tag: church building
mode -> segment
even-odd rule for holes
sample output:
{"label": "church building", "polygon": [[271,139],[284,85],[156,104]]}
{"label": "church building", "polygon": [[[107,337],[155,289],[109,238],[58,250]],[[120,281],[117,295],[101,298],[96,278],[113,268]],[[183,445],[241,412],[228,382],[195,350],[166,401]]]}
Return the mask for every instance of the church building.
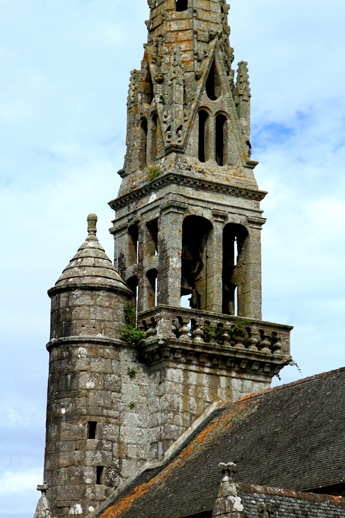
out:
{"label": "church building", "polygon": [[345,370],[338,370],[270,390],[271,379],[290,362],[290,326],[261,320],[261,233],[265,220],[260,204],[267,193],[258,188],[254,173],[257,163],[251,156],[250,129],[250,86],[247,62],[241,61],[234,68],[234,51],[229,42],[228,5],[225,0],[149,0],[150,18],[146,22],[148,37],[140,70],[131,71],[127,108],[127,147],[119,193],[108,205],[116,212],[110,232],[114,237],[114,262],[108,258],[97,238],[97,215],[87,216],[87,238],[48,293],[51,299],[51,335],[48,343],[49,369],[44,478],[35,518],[65,518],[75,515],[85,518],[273,518],[345,518],[345,444],[344,424]]}

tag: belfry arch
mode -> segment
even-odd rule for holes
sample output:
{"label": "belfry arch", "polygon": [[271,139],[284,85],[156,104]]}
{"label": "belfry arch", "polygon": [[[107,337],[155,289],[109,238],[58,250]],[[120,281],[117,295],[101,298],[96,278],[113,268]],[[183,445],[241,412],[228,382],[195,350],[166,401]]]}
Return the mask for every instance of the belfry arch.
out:
{"label": "belfry arch", "polygon": [[222,282],[222,312],[229,315],[246,316],[246,286],[248,285],[249,265],[249,235],[247,230],[243,225],[230,223],[226,225],[223,230],[223,247],[222,251],[223,255]]}
{"label": "belfry arch", "polygon": [[190,307],[194,309],[207,309],[208,277],[208,241],[210,233],[212,229],[212,224],[205,218],[193,215],[185,218],[183,222],[182,233],[182,253],[181,288],[181,296],[190,295]]}

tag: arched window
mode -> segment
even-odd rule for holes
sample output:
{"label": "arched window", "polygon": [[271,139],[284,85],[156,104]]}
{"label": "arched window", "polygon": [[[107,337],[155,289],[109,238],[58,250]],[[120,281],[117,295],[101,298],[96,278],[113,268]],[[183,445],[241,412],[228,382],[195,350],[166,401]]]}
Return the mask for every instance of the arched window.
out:
{"label": "arched window", "polygon": [[249,245],[248,231],[242,225],[234,224],[229,224],[224,227],[223,234],[223,270],[222,274],[223,280],[223,293],[222,312],[226,314],[245,316],[245,302],[247,286],[248,266],[249,262],[248,253],[248,243]]}
{"label": "arched window", "polygon": [[215,153],[216,161],[218,165],[222,166],[226,164],[227,154],[227,135],[226,131],[227,127],[227,120],[224,114],[218,114],[216,118],[215,131]]}
{"label": "arched window", "polygon": [[206,92],[210,100],[216,100],[221,94],[221,83],[220,78],[215,61],[216,60],[213,60],[209,73],[206,83]]}
{"label": "arched window", "polygon": [[209,117],[208,113],[204,110],[199,110],[199,124],[198,147],[198,157],[200,162],[206,162],[209,158],[209,141],[208,137],[209,129]]}
{"label": "arched window", "polygon": [[187,216],[183,222],[182,235],[182,261],[181,284],[181,297],[189,295],[190,307],[196,309],[206,309],[207,305],[208,281],[207,277],[208,271],[207,265],[208,257],[207,249],[208,241],[208,237],[212,229],[212,225],[207,219],[197,216]]}
{"label": "arched window", "polygon": [[140,169],[144,169],[144,168],[147,164],[147,120],[148,119],[144,118],[141,121],[140,127],[139,144],[139,163]]}
{"label": "arched window", "polygon": [[188,0],[176,0],[176,11],[179,12],[186,11],[188,8]]}

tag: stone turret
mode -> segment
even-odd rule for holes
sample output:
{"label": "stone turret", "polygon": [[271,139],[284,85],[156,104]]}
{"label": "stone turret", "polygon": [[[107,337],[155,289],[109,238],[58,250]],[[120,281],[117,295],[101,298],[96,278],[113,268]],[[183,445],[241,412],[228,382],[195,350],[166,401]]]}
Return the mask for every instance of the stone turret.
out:
{"label": "stone turret", "polygon": [[73,514],[85,515],[97,506],[121,480],[118,465],[118,449],[120,444],[117,400],[121,391],[119,359],[120,329],[125,325],[123,307],[132,295],[106,255],[96,236],[96,215],[90,214],[88,218],[88,237],[65,269],[53,288],[48,291],[51,301],[51,337],[47,347],[50,355],[48,393],[46,444],[44,477],[46,485],[44,494],[51,506],[51,515],[56,518]]}

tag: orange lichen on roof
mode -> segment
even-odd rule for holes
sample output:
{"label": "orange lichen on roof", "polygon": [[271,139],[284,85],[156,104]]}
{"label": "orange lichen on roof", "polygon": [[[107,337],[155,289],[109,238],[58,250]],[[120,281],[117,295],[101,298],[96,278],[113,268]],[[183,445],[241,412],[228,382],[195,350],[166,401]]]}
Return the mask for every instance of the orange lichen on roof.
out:
{"label": "orange lichen on roof", "polygon": [[197,436],[186,448],[182,450],[180,454],[159,473],[150,480],[136,487],[128,494],[119,499],[116,503],[109,507],[99,518],[113,518],[121,515],[133,505],[151,489],[155,486],[161,486],[165,484],[167,480],[171,477],[187,462],[199,454],[201,449],[205,449],[210,445],[214,443],[215,437],[221,435],[231,426],[234,417],[241,413],[245,413],[247,407],[251,413],[254,409],[254,405],[250,409],[248,400],[244,402],[224,411],[221,415],[213,419]]}

